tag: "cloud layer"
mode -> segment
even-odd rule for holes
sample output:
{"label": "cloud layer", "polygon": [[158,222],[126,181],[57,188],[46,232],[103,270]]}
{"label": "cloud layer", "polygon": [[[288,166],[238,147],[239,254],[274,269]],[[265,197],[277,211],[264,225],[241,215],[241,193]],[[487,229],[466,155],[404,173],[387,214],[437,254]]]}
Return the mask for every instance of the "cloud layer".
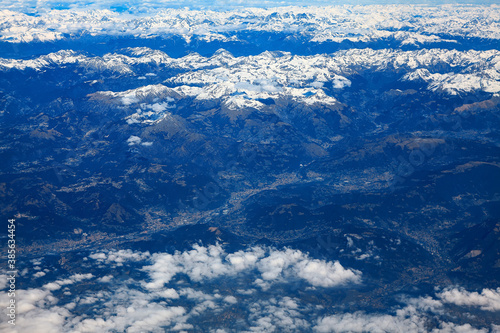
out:
{"label": "cloud layer", "polygon": [[[463,321],[458,321],[455,315],[447,315],[449,305],[464,312],[474,311],[476,317],[481,311],[494,315],[500,313],[500,290],[486,289],[479,291],[468,291],[459,287],[451,287],[437,291],[434,295],[422,297],[402,297],[396,305],[386,311],[367,313],[362,311],[348,312],[326,306],[322,303],[320,295],[335,290],[349,290],[358,287],[361,282],[361,272],[343,267],[340,263],[315,259],[297,249],[279,249],[258,246],[228,254],[220,244],[207,247],[196,245],[190,250],[172,253],[154,253],[125,250],[92,253],[82,260],[82,268],[90,273],[71,274],[54,278],[57,267],[49,269],[43,259],[32,262],[32,267],[25,268],[18,279],[26,279],[32,271],[45,272],[34,277],[40,287],[16,291],[17,313],[16,332],[155,332],[159,330],[175,331],[238,332],[423,332],[485,332],[498,330],[499,326],[476,327]],[[10,299],[3,291],[0,295],[0,307],[5,309]],[[12,327],[3,320],[0,324],[0,331],[9,331]],[[3,285],[8,276],[2,274],[0,281]]]}
{"label": "cloud layer", "polygon": [[[243,251],[227,254],[220,245],[213,245],[206,247],[195,245],[192,250],[173,254],[163,253],[155,254],[150,257],[151,265],[144,266],[142,270],[148,273],[151,280],[143,285],[147,290],[156,290],[165,287],[176,276],[180,274],[186,275],[191,281],[198,282],[224,277],[234,277],[245,274],[251,274],[257,276],[253,284],[265,289],[269,288],[274,283],[287,283],[294,280],[302,280],[313,287],[334,287],[351,284],[359,284],[361,280],[361,272],[345,268],[338,262],[329,262],[312,258],[300,251],[291,249],[277,250],[256,247]],[[116,254],[97,253],[90,256],[100,262],[111,264],[119,260]]]}

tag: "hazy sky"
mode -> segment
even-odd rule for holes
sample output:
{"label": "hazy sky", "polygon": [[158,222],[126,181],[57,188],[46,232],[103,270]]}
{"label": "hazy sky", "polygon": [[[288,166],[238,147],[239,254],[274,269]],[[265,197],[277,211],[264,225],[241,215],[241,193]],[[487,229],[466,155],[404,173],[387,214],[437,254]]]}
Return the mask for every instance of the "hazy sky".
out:
{"label": "hazy sky", "polygon": [[461,4],[472,4],[485,5],[500,4],[500,0],[363,0],[359,1],[349,0],[331,1],[333,0],[217,0],[213,1],[201,0],[150,0],[140,1],[136,0],[130,1],[109,0],[99,1],[93,1],[79,0],[73,1],[41,0],[36,1],[30,0],[25,1],[11,0],[5,0],[0,2],[0,9],[8,9],[30,13],[43,12],[52,9],[86,8],[93,9],[111,9],[117,11],[126,11],[139,12],[163,8],[173,8],[186,7],[194,9],[226,9],[246,7],[270,7],[294,5],[304,6],[307,5],[338,5],[347,4],[351,5],[362,4],[418,4],[437,5],[450,3]]}

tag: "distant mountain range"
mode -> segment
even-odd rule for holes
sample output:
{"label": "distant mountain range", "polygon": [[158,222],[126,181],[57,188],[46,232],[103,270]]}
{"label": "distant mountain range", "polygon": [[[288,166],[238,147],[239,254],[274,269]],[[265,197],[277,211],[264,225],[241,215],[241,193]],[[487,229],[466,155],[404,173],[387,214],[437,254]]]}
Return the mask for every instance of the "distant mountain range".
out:
{"label": "distant mountain range", "polygon": [[[16,242],[19,259],[21,312],[18,332],[32,331],[34,322],[40,332],[92,331],[283,332],[497,332],[500,326],[499,251],[500,192],[500,6],[409,6],[291,7],[226,11],[199,11],[176,9],[136,13],[126,10],[54,10],[33,15],[4,10],[0,14],[0,215],[16,219]],[[6,275],[0,272],[0,287],[7,288]],[[0,293],[0,308],[7,304],[6,293]],[[0,331],[10,328],[0,319]],[[5,240],[7,227],[0,234]]]}
{"label": "distant mountain range", "polygon": [[30,15],[6,10],[0,11],[0,18],[3,24],[0,30],[0,40],[14,42],[41,42],[107,35],[122,37],[152,38],[157,37],[179,36],[188,42],[206,41],[241,42],[251,41],[244,37],[249,33],[262,32],[287,35],[288,42],[294,43],[294,39],[305,39],[309,42],[368,42],[394,40],[398,42],[400,46],[442,43],[460,44],[463,39],[475,38],[496,40],[500,39],[500,27],[498,21],[499,9],[496,5],[486,6],[449,5],[439,6],[407,5],[371,6],[351,6],[345,5],[324,7],[281,7],[265,9],[252,8],[229,11],[201,11],[182,9],[158,10],[147,15],[141,14],[119,13],[108,10],[74,11],[70,10],[54,10],[37,15]]}

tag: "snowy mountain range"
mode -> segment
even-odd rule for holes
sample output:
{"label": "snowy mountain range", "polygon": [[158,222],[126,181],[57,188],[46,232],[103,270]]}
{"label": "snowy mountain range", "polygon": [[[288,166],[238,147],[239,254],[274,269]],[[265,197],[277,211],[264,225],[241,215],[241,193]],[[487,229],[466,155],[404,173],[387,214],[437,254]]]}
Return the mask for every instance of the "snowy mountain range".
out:
{"label": "snowy mountain range", "polygon": [[[500,326],[500,43],[500,6],[426,5],[248,8],[220,11],[165,8],[165,1],[151,0],[143,11],[134,0],[121,5],[112,0],[89,4],[90,9],[80,8],[82,3],[31,2],[22,10],[10,0],[0,6],[0,64],[0,213],[16,220],[18,332],[242,332],[499,332]],[[9,279],[6,260],[0,261],[0,317],[7,314]],[[0,331],[11,331],[8,322],[0,318]],[[9,240],[5,224],[0,239]]]}
{"label": "snowy mountain range", "polygon": [[168,9],[153,13],[136,15],[128,13],[119,13],[108,10],[75,11],[69,10],[54,10],[34,16],[8,10],[0,11],[0,40],[17,43],[40,41],[52,41],[71,38],[106,35],[145,38],[176,35],[180,36],[188,42],[197,40],[214,41],[236,41],[241,39],[236,33],[260,32],[285,33],[295,37],[303,37],[312,42],[332,41],[337,42],[348,41],[353,42],[392,39],[399,41],[401,45],[421,45],[440,42],[456,43],[463,38],[486,38],[494,40],[500,39],[500,9],[497,5],[483,6],[446,5],[437,7],[412,5],[372,6],[351,6],[346,5],[323,7],[282,7],[266,9],[257,8],[228,11],[199,11],[183,9]]}
{"label": "snowy mountain range", "polygon": [[139,85],[173,70],[179,73],[164,80],[161,84],[144,86],[121,92],[95,92],[100,95],[121,99],[124,105],[141,102],[136,97],[146,94],[161,94],[177,99],[192,97],[198,100],[223,99],[230,108],[249,107],[258,108],[264,106],[261,100],[290,97],[308,104],[320,103],[333,105],[339,102],[323,90],[325,84],[333,91],[351,86],[351,79],[366,71],[379,72],[388,72],[398,77],[400,82],[423,82],[430,91],[453,95],[476,92],[500,93],[500,50],[478,51],[463,51],[436,49],[425,49],[416,51],[355,49],[311,56],[300,56],[285,52],[265,52],[259,55],[235,57],[225,50],[218,50],[212,57],[204,57],[195,53],[179,58],[171,58],[165,52],[144,48],[127,48],[120,53],[106,54],[102,56],[88,56],[79,52],[65,50],[28,60],[14,59],[0,59],[0,70],[7,71],[17,70],[22,71],[33,70],[41,72],[68,66],[76,66],[88,77],[87,84],[94,84],[93,78],[99,73],[109,72],[125,76],[137,81]]}

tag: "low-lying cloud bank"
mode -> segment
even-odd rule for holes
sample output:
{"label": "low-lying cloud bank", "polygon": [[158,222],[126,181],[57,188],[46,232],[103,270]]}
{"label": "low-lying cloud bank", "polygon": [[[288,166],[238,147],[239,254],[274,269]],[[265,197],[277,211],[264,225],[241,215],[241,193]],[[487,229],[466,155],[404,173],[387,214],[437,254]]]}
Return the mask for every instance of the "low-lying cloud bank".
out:
{"label": "low-lying cloud bank", "polygon": [[230,277],[255,271],[258,278],[254,280],[254,284],[264,289],[269,288],[272,283],[301,279],[314,287],[332,287],[350,284],[356,284],[361,282],[361,272],[345,268],[338,262],[328,262],[311,258],[300,251],[291,249],[281,250],[269,250],[259,247],[255,247],[245,251],[240,251],[230,254],[225,253],[220,245],[205,247],[195,245],[193,250],[172,254],[156,254],[151,257],[153,264],[142,268],[149,273],[152,281],[145,284],[145,288],[151,290],[163,287],[177,274],[186,274],[192,281],[199,282],[220,277]]}
{"label": "low-lying cloud bank", "polygon": [[[319,294],[343,290],[347,291],[362,285],[362,273],[342,266],[339,262],[314,259],[299,250],[259,247],[228,253],[219,245],[205,247],[197,245],[190,250],[171,254],[142,252],[126,250],[92,253],[81,261],[85,273],[55,277],[42,259],[33,262],[34,275],[29,268],[23,270],[18,280],[31,276],[39,287],[16,291],[17,312],[16,326],[12,327],[7,321],[0,321],[0,331],[31,332],[153,332],[159,330],[186,332],[192,331],[223,332],[414,332],[499,332],[500,326],[474,327],[446,313],[450,305],[467,312],[494,314],[500,312],[500,289],[484,289],[478,292],[456,287],[436,291],[434,295],[423,297],[401,297],[399,306],[377,313],[335,311],[317,299]],[[9,303],[8,293],[2,292],[0,296],[0,306],[5,310]],[[7,275],[0,278],[0,285],[6,288]]]}

